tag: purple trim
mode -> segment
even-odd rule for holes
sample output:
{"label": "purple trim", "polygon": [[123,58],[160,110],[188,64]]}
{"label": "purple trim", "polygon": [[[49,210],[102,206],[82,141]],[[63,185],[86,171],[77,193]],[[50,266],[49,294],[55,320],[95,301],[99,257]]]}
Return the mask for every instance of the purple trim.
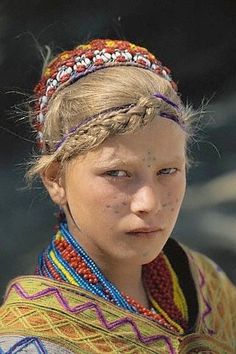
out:
{"label": "purple trim", "polygon": [[77,125],[71,129],[70,129],[68,133],[64,135],[61,141],[56,145],[55,150],[56,150],[62,145],[65,140],[82,126],[96,118],[101,115],[104,114],[114,111],[122,110],[122,109],[124,110],[132,108],[135,105],[133,104],[127,104],[125,105],[119,106],[110,108],[98,113],[83,120]]}
{"label": "purple trim", "polygon": [[[114,111],[116,111],[124,109],[124,110],[129,109],[135,106],[135,104],[133,103],[115,107],[113,107],[98,113],[83,120],[77,125],[68,131],[68,133],[63,136],[60,142],[56,144],[55,149],[55,151],[64,143],[66,139],[74,133],[82,126],[95,119],[100,115],[108,113]],[[181,126],[183,129],[183,125],[177,115],[173,115],[165,112],[160,112],[160,116],[171,120],[175,122]],[[178,105],[171,101],[170,99],[163,95],[159,93],[155,93],[153,96],[161,99],[179,111],[179,109]],[[79,78],[75,77],[74,79],[76,80]],[[87,74],[92,71],[90,71],[85,74]],[[121,112],[124,113],[126,112]]]}
{"label": "purple trim", "polygon": [[206,299],[204,295],[203,294],[203,288],[206,284],[206,283],[203,272],[202,273],[201,269],[198,267],[197,266],[200,277],[200,285],[199,283],[200,289],[200,293],[202,297],[204,303],[206,307],[206,308],[202,314],[202,321],[205,323],[206,329],[207,330],[209,335],[212,335],[216,333],[215,330],[212,329],[207,326],[206,322],[206,318],[212,311],[212,309],[209,303]]}
{"label": "purple trim", "polygon": [[[39,354],[48,354],[48,352],[45,348],[42,342],[39,338],[35,337],[27,337],[22,339],[13,345],[5,354],[13,354],[18,352],[19,349],[20,351],[24,348],[27,348],[30,344],[34,344],[35,345],[37,349]],[[16,352],[14,351],[17,350]]]}
{"label": "purple trim", "polygon": [[181,124],[181,123],[178,116],[166,113],[167,112],[161,112],[159,115],[162,117],[169,119],[175,122],[181,126],[182,128],[183,124]]}
{"label": "purple trim", "polygon": [[201,281],[200,284],[201,294],[204,302],[206,306],[206,308],[204,312],[203,313],[202,318],[205,322],[205,318],[212,310],[209,304],[206,300],[203,294],[202,290],[205,285],[205,279],[203,274],[201,270],[199,269],[198,269]]}
{"label": "purple trim", "polygon": [[109,323],[106,319],[104,315],[102,310],[99,305],[93,302],[88,302],[84,304],[70,307],[67,301],[58,289],[54,287],[50,287],[37,293],[33,295],[30,295],[24,291],[20,285],[16,283],[11,285],[8,294],[14,288],[18,294],[25,299],[30,300],[34,300],[40,298],[44,296],[49,296],[54,295],[65,310],[69,312],[78,314],[89,309],[94,309],[100,322],[107,330],[113,330],[121,326],[128,324],[130,324],[133,331],[136,335],[137,339],[143,343],[146,344],[152,343],[156,341],[164,341],[168,349],[170,354],[176,354],[174,347],[172,345],[171,341],[168,337],[163,335],[143,336],[137,326],[135,322],[132,318],[128,317],[124,317]]}
{"label": "purple trim", "polygon": [[156,98],[160,98],[161,99],[172,106],[178,110],[179,110],[179,108],[177,104],[176,104],[167,97],[159,93],[155,93],[154,95]]}

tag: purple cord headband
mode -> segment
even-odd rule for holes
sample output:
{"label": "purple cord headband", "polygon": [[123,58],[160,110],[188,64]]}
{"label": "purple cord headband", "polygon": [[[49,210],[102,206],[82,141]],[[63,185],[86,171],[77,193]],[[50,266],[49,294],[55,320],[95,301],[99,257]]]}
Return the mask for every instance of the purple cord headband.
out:
{"label": "purple cord headband", "polygon": [[179,108],[177,104],[176,104],[167,97],[159,93],[156,93],[152,96],[154,96],[161,99],[172,106],[176,109],[179,110]]}
{"label": "purple cord headband", "polygon": [[[56,144],[55,151],[58,150],[67,139],[69,137],[75,133],[80,127],[95,119],[102,114],[104,114],[115,111],[122,111],[119,113],[125,113],[131,108],[135,106],[134,102],[133,104],[128,104],[112,108],[110,108],[87,118],[83,120],[77,125],[69,130],[67,134],[66,134],[62,137],[61,141]],[[164,112],[160,112],[160,116],[171,120],[175,122],[181,126],[183,129],[183,123],[178,116],[178,115],[171,114]],[[152,96],[154,96],[161,99],[165,102],[173,107],[178,111],[179,111],[179,109],[178,105],[165,96],[159,93],[156,93]]]}

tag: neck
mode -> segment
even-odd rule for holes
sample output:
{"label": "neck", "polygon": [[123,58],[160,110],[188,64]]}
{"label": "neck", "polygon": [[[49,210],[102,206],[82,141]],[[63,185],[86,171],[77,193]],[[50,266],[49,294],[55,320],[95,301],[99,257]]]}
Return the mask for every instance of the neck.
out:
{"label": "neck", "polygon": [[142,265],[136,265],[132,266],[129,264],[121,264],[121,262],[110,261],[106,263],[98,259],[94,260],[105,276],[120,292],[132,298],[142,305],[148,308],[149,304],[146,292],[143,284],[142,275]]}

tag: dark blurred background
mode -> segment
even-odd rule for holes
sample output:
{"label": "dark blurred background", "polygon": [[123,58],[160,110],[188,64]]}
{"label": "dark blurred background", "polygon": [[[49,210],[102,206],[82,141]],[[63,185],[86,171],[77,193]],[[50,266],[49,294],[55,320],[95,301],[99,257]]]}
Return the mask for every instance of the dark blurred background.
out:
{"label": "dark blurred background", "polygon": [[47,243],[53,232],[53,226],[56,222],[55,209],[40,185],[34,186],[33,190],[25,190],[24,172],[34,146],[30,141],[33,137],[25,120],[20,120],[14,112],[13,106],[23,101],[26,94],[30,94],[39,77],[42,66],[42,59],[36,45],[51,45],[55,52],[72,48],[79,43],[98,37],[126,39],[148,48],[172,69],[174,78],[178,83],[183,100],[192,103],[196,109],[204,98],[206,103],[210,99],[206,113],[202,119],[203,130],[199,139],[192,147],[192,155],[197,163],[191,169],[188,176],[189,187],[178,223],[173,234],[176,238],[195,249],[205,253],[217,262],[234,282],[236,282],[236,170],[235,166],[236,150],[236,1],[168,0],[91,1],[15,0],[8,1],[0,0],[0,108],[1,112],[0,133],[0,298],[7,283],[15,275],[32,273],[39,252]]}

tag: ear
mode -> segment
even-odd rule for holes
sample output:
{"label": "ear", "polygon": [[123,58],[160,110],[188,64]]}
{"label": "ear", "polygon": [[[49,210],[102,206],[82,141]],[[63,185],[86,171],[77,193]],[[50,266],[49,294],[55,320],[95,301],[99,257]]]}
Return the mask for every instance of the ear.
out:
{"label": "ear", "polygon": [[63,205],[67,203],[66,195],[65,190],[63,183],[63,178],[61,174],[61,167],[59,162],[54,162],[41,174],[41,178],[44,185],[48,191],[49,194],[53,202],[59,205]]}

